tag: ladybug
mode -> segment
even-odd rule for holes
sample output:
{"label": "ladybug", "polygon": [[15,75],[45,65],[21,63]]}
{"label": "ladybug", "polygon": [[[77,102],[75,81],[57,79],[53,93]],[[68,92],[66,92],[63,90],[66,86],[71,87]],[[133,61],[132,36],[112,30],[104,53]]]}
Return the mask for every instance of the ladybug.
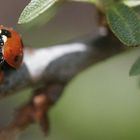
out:
{"label": "ladybug", "polygon": [[20,35],[12,28],[5,27],[1,25],[0,26],[0,66],[1,70],[4,70],[8,68],[6,67],[14,69],[20,68],[18,67],[21,65],[23,58],[23,45]]}

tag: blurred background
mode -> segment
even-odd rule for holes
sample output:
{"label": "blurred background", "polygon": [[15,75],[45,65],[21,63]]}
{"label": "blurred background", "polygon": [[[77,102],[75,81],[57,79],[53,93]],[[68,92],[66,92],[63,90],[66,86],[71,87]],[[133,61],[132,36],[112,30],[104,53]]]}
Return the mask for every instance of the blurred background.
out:
{"label": "blurred background", "polygon": [[[66,88],[62,97],[51,110],[49,115],[51,123],[51,129],[48,137],[44,137],[38,125],[33,125],[24,131],[20,137],[20,140],[60,140],[125,140],[123,139],[132,140],[136,140],[140,139],[140,118],[139,120],[140,112],[140,79],[135,77],[129,77],[129,69],[139,55],[140,49],[137,48],[130,51],[117,55],[91,67],[81,73],[72,80]],[[6,0],[1,2],[0,7],[0,24],[16,28],[22,35],[24,44],[31,47],[41,47],[53,45],[61,43],[78,38],[86,34],[94,32],[95,34],[98,32],[97,21],[98,17],[97,16],[96,9],[92,6],[88,4],[74,3],[67,3],[61,8],[55,18],[51,19],[49,23],[38,26],[28,28],[17,25],[18,18],[24,7],[28,4],[29,0],[21,0],[23,1],[15,0],[10,1]],[[14,110],[29,98],[31,93],[31,88],[21,93],[16,94],[1,100],[0,103],[0,125],[4,126],[12,119]]]}

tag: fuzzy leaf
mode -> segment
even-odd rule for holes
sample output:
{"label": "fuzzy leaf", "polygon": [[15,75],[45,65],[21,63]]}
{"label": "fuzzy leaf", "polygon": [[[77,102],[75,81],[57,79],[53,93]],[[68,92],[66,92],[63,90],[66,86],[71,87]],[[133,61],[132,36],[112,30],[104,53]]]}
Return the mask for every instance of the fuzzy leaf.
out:
{"label": "fuzzy leaf", "polygon": [[120,3],[112,6],[107,9],[107,18],[109,25],[114,33],[120,40],[121,41],[128,46],[135,46],[140,45],[140,16],[136,13],[135,12],[132,8],[130,8],[122,3]]}
{"label": "fuzzy leaf", "polygon": [[48,12],[47,11],[47,16],[46,20],[48,20],[51,16],[55,15],[53,13],[55,12],[56,13],[57,6],[58,7],[61,5],[59,4],[63,2],[59,0],[31,0],[31,1],[25,8],[21,14],[19,19],[18,22],[20,24],[22,24],[27,23],[31,21],[47,10]]}

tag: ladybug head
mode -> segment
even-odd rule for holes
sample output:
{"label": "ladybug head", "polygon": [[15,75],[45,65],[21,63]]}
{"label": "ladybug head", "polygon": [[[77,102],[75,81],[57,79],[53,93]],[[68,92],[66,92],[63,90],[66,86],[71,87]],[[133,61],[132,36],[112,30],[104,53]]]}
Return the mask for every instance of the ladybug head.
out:
{"label": "ladybug head", "polygon": [[23,44],[20,36],[16,31],[11,28],[3,27],[5,26],[0,26],[0,65],[3,65],[5,61],[10,67],[17,69],[15,68],[18,68],[22,62],[23,56]]}

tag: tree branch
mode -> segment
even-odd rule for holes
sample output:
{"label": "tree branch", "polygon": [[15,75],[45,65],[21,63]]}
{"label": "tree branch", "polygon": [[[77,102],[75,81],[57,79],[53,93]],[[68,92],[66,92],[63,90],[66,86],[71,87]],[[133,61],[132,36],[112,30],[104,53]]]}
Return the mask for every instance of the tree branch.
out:
{"label": "tree branch", "polygon": [[32,49],[26,48],[25,50],[25,54],[23,64],[19,69],[15,71],[5,72],[5,78],[4,82],[0,86],[0,97],[3,97],[7,95],[11,95],[11,94],[29,87],[39,87],[41,84],[55,82],[66,83],[78,73],[89,66],[95,64],[95,63],[105,59],[124,50],[124,48],[118,40],[116,40],[114,36],[113,37],[112,34],[104,37],[101,36],[97,38],[91,39],[87,41],[81,42],[80,41],[69,43],[53,46],[45,48],[36,49]]}
{"label": "tree branch", "polygon": [[12,94],[22,90],[29,87],[33,87],[33,94],[27,102],[18,108],[17,112],[16,112],[12,121],[8,125],[1,129],[0,134],[0,140],[11,140],[11,139],[15,140],[19,136],[21,131],[28,127],[31,124],[36,122],[39,123],[44,134],[48,134],[49,126],[49,120],[48,113],[50,109],[56,102],[61,95],[67,83],[77,74],[88,67],[115,54],[119,53],[125,50],[121,43],[111,34],[106,35],[108,36],[100,36],[97,38],[88,38],[88,40],[80,41],[58,45],[46,48],[34,49],[25,48],[25,53],[24,60],[22,66],[18,70],[8,71],[5,72],[5,78],[3,84],[0,85],[0,96],[1,98]]}

